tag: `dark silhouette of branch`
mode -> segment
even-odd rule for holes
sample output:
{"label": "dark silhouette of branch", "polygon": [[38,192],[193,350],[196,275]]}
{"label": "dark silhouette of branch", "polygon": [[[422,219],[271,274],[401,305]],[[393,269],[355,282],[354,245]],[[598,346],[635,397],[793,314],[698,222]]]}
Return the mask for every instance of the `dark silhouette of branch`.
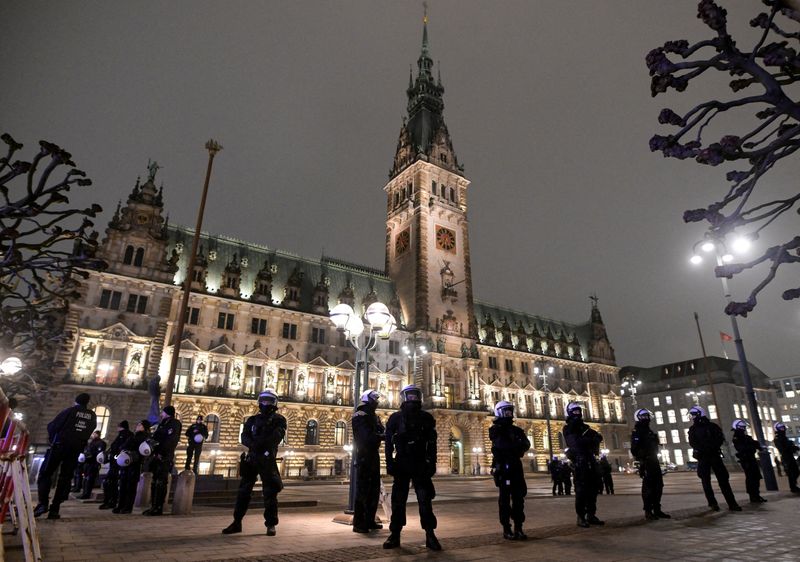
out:
{"label": "dark silhouette of branch", "polygon": [[[686,40],[669,41],[647,54],[646,63],[651,77],[651,94],[656,96],[671,89],[681,92],[686,90],[690,82],[708,71],[725,72],[734,78],[729,82],[730,98],[707,100],[681,114],[669,108],[662,109],[658,118],[660,124],[678,127],[677,131],[667,135],[654,135],[650,140],[650,149],[671,158],[694,159],[697,163],[713,166],[730,163],[739,168],[727,172],[726,179],[731,185],[724,197],[704,208],[685,211],[684,222],[708,222],[710,237],[723,240],[737,229],[755,240],[761,231],[786,212],[796,207],[800,196],[770,200],[769,194],[758,193],[762,202],[753,203],[759,180],[779,162],[794,155],[800,146],[800,103],[791,97],[787,87],[800,81],[800,3],[796,0],[761,0],[769,10],[758,14],[749,22],[752,28],[761,30],[755,43],[743,51],[727,30],[727,11],[712,0],[700,0],[696,16],[715,33],[713,37],[691,44]],[[730,277],[745,270],[770,263],[766,276],[752,291],[745,302],[732,302],[726,308],[726,313],[746,316],[757,304],[757,294],[774,279],[777,270],[781,265],[800,261],[800,247],[796,237],[780,245],[768,249],[758,258],[745,263],[725,265],[716,269],[717,277]],[[717,121],[718,126],[747,128],[742,123],[754,123],[748,131],[737,131],[709,141],[704,135],[709,124]],[[787,300],[800,297],[800,287],[784,291],[782,297]],[[741,119],[741,111],[751,111],[755,121]],[[741,95],[747,89],[750,95]]]}
{"label": "dark silhouette of branch", "polygon": [[13,159],[23,146],[6,133],[0,137],[6,147],[5,156],[0,157],[0,352],[4,355],[18,355],[23,361],[23,370],[15,376],[0,380],[6,394],[41,399],[41,392],[52,382],[57,350],[71,335],[63,328],[70,300],[79,296],[80,279],[88,276],[86,269],[105,269],[105,262],[94,257],[98,244],[92,220],[102,209],[95,204],[83,209],[70,207],[67,193],[74,187],[87,187],[92,184],[84,172],[76,168],[69,153],[53,143],[40,141],[39,150],[30,162]]}

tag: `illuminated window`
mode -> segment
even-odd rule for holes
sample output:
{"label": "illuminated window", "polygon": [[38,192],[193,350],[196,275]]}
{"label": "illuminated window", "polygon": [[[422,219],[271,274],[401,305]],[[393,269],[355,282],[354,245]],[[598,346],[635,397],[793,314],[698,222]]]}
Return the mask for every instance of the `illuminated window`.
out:
{"label": "illuminated window", "polygon": [[665,397],[665,401],[666,405],[671,405],[672,403],[672,397],[673,396],[669,395]]}
{"label": "illuminated window", "polygon": [[342,421],[338,421],[335,426],[334,437],[334,445],[341,446],[345,444],[346,432],[346,423]]}
{"label": "illuminated window", "polygon": [[680,434],[679,430],[675,429],[671,431],[671,437],[672,443],[676,444],[680,443]]}
{"label": "illuminated window", "polygon": [[666,431],[658,431],[659,443],[663,445],[667,444],[667,438]]}
{"label": "illuminated window", "polygon": [[105,406],[98,406],[93,410],[96,414],[97,420],[96,418],[97,423],[96,430],[100,431],[101,439],[106,437],[109,424],[110,420],[110,410]]}
{"label": "illuminated window", "polygon": [[686,408],[682,408],[681,407],[680,412],[681,419],[686,420],[686,419],[688,416],[688,409]]}
{"label": "illuminated window", "polygon": [[663,449],[661,455],[662,453],[662,458],[665,463],[669,463],[670,461],[669,451],[667,449]]}
{"label": "illuminated window", "polygon": [[684,464],[684,460],[682,451],[680,449],[676,449],[674,453],[675,459],[675,464],[678,465],[682,465]]}
{"label": "illuminated window", "polygon": [[660,401],[659,397],[654,397],[653,400],[653,404],[655,407],[659,407],[660,405]]}
{"label": "illuminated window", "polygon": [[655,413],[656,423],[661,426],[664,422],[663,417],[663,413],[660,411],[656,411]]}
{"label": "illuminated window", "polygon": [[712,404],[713,405],[709,405],[708,410],[710,419],[714,420],[718,418],[716,406]]}
{"label": "illuminated window", "polygon": [[205,417],[205,422],[207,426],[209,435],[208,440],[209,443],[218,443],[220,435],[220,418],[214,414],[210,414]]}
{"label": "illuminated window", "polygon": [[667,411],[668,419],[669,423],[676,423],[677,420],[675,410],[669,410]]}

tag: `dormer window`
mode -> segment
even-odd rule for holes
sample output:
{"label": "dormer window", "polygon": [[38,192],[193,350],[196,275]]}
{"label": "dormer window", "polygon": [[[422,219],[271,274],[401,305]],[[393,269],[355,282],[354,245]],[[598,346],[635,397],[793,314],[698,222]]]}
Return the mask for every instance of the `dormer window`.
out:
{"label": "dormer window", "polygon": [[136,251],[134,259],[133,265],[137,267],[141,267],[143,264],[144,252],[144,248],[139,247]]}
{"label": "dormer window", "polygon": [[129,265],[133,263],[134,250],[133,246],[130,245],[126,247],[123,260],[123,264],[125,265]]}

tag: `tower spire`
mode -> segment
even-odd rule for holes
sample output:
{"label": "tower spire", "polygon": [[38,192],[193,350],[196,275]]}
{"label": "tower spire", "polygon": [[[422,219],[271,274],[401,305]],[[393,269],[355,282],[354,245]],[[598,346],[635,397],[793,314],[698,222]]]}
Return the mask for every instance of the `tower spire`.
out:
{"label": "tower spire", "polygon": [[424,11],[423,24],[423,32],[422,47],[421,58],[428,57],[429,50],[428,39],[427,25],[428,21],[427,6],[427,2],[423,2]]}

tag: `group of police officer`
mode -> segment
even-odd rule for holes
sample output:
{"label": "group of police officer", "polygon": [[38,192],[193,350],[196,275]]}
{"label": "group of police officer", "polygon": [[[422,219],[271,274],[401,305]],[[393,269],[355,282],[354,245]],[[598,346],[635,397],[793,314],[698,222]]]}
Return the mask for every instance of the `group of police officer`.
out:
{"label": "group of police officer", "polygon": [[[161,410],[159,422],[154,432],[150,434],[151,423],[145,419],[138,422],[134,433],[130,431],[128,422],[124,420],[118,424],[118,434],[108,448],[96,429],[97,421],[95,412],[88,408],[90,395],[82,392],[75,399],[74,405],[60,412],[47,426],[50,445],[38,474],[38,503],[34,510],[35,517],[47,514],[47,519],[60,520],[60,505],[68,499],[71,478],[79,462],[83,463],[83,493],[79,498],[89,497],[102,464],[109,463],[109,471],[103,483],[104,497],[99,509],[112,509],[113,513],[131,513],[143,464],[147,462],[153,477],[151,488],[151,506],[142,513],[151,516],[162,515],[168,487],[168,480],[174,464],[174,454],[180,437],[181,423],[176,419],[174,406],[166,406]],[[52,503],[50,497],[53,477],[58,473],[58,478]]]}
{"label": "group of police officer", "polygon": [[[400,408],[390,416],[385,428],[376,412],[381,395],[371,388],[364,392],[353,415],[354,458],[357,474],[352,531],[365,534],[383,527],[376,518],[380,492],[380,446],[384,447],[387,473],[393,478],[389,535],[383,545],[385,549],[399,548],[401,532],[406,523],[406,505],[411,484],[415,489],[422,527],[426,533],[426,548],[437,551],[442,548],[436,536],[437,520],[431,505],[436,493],[432,480],[437,464],[437,435],[434,416],[422,409],[422,390],[411,384],[400,391]],[[161,516],[181,429],[172,406],[164,406],[152,437],[148,420],[141,420],[132,433],[124,421],[119,424],[119,434],[108,448],[97,452],[96,463],[112,460],[104,486],[104,501],[99,508],[119,513],[131,513],[142,464],[146,460],[152,473],[151,506],[143,515]],[[277,462],[278,448],[287,431],[287,419],[278,412],[278,396],[269,389],[258,395],[258,413],[245,421],[240,441],[249,451],[241,455],[241,478],[231,524],[221,531],[225,534],[240,533],[256,480],[261,478],[266,534],[274,537],[278,520],[278,493],[284,488]],[[95,438],[85,446],[96,425],[96,414],[88,408],[89,394],[78,395],[73,406],[62,411],[48,426],[50,446],[39,474],[39,503],[34,510],[37,516],[48,513],[48,519],[59,519],[59,505],[67,499],[70,479],[81,450],[93,452]],[[532,446],[524,431],[514,424],[514,404],[502,400],[494,406],[495,418],[489,432],[493,462],[491,471],[499,493],[499,518],[505,540],[526,540],[524,502],[527,490],[521,458]],[[605,523],[596,516],[596,499],[603,481],[598,478],[601,435],[584,422],[580,403],[569,403],[563,433],[574,479],[577,525],[584,528]],[[720,510],[711,486],[712,471],[731,511],[741,511],[730,486],[721,451],[725,439],[721,428],[709,420],[702,408],[696,405],[689,412],[693,420],[688,437],[698,464],[697,471],[710,508]],[[631,453],[638,462],[645,518],[653,520],[672,517],[661,509],[663,482],[657,435],[650,429],[651,412],[639,408],[631,440]],[[746,433],[747,421],[736,419],[733,424],[733,443],[746,477],[746,489],[752,503],[767,502],[759,493],[760,470],[756,456],[760,449],[758,443]],[[786,437],[786,425],[775,423],[775,444],[780,452],[792,492],[800,494],[797,482],[800,471],[794,456],[799,447]],[[186,470],[194,463],[195,473],[203,441],[209,434],[201,416],[186,432],[188,441]],[[60,471],[53,502],[48,501],[54,473]]]}

